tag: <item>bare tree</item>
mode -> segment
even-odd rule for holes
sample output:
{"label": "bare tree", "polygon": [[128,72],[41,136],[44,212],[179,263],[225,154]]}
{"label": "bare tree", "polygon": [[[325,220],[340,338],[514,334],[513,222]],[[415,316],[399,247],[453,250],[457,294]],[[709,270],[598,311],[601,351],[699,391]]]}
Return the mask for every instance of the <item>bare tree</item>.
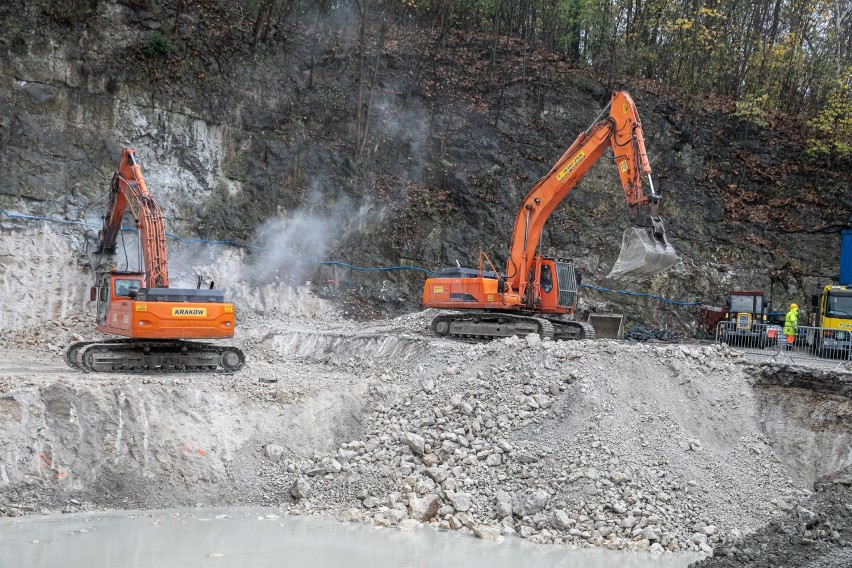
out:
{"label": "bare tree", "polygon": [[270,24],[272,14],[275,6],[276,0],[259,0],[255,22],[253,27],[252,44],[254,45],[266,38]]}

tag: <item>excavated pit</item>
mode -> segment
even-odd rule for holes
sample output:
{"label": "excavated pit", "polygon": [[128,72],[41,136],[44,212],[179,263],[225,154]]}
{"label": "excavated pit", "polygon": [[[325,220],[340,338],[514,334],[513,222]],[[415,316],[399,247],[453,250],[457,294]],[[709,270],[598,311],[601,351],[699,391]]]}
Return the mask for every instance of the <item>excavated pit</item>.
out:
{"label": "excavated pit", "polygon": [[[247,353],[247,367],[237,375],[195,374],[132,376],[77,373],[62,364],[62,347],[73,339],[94,337],[83,293],[36,310],[35,301],[17,306],[7,299],[30,278],[53,290],[78,269],[35,252],[58,249],[64,239],[44,230],[31,234],[33,261],[5,264],[0,282],[4,332],[0,342],[0,513],[10,516],[116,508],[246,505],[278,506],[295,513],[328,515],[384,526],[428,522],[439,527],[486,534],[519,535],[534,542],[581,544],[617,549],[708,553],[735,541],[810,499],[815,480],[851,464],[852,414],[850,374],[777,366],[744,364],[736,352],[710,345],[642,345],[616,341],[540,342],[537,336],[470,346],[429,336],[430,311],[367,324],[345,320],[334,308],[305,291],[224,280],[238,305],[238,345]],[[0,257],[9,258],[21,239],[0,239]]]}
{"label": "excavated pit", "polygon": [[812,486],[817,480],[852,464],[852,374],[796,367],[764,365],[747,369],[753,379],[761,428],[773,449],[783,460],[792,473],[807,486]]}

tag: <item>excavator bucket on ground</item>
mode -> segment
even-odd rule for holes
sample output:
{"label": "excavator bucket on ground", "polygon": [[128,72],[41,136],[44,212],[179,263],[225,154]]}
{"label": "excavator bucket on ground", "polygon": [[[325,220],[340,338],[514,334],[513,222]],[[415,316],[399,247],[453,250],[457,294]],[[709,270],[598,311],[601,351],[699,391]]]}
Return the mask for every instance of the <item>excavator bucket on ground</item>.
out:
{"label": "excavator bucket on ground", "polygon": [[593,313],[589,315],[588,322],[594,329],[596,339],[623,339],[624,333],[624,319],[623,314],[599,314]]}
{"label": "excavator bucket on ground", "polygon": [[650,277],[665,271],[675,265],[679,259],[673,246],[668,242],[661,219],[651,217],[652,227],[631,227],[624,232],[621,250],[618,258],[607,278],[629,280],[638,280]]}

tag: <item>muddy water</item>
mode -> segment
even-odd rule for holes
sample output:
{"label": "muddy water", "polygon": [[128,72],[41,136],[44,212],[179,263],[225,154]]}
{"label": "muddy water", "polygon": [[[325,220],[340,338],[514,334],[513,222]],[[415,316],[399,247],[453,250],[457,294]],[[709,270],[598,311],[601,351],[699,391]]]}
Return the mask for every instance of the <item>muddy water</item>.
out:
{"label": "muddy water", "polygon": [[321,518],[279,516],[268,509],[223,509],[219,510],[186,510],[38,516],[0,520],[0,567],[79,568],[204,568],[325,567],[438,566],[442,568],[484,566],[490,567],[678,568],[698,559],[697,555],[675,555],[653,556],[647,553],[626,553],[604,550],[570,549],[566,546],[539,546],[514,537],[499,543],[483,541],[464,534],[440,532],[426,528],[406,533],[391,529],[378,529]]}

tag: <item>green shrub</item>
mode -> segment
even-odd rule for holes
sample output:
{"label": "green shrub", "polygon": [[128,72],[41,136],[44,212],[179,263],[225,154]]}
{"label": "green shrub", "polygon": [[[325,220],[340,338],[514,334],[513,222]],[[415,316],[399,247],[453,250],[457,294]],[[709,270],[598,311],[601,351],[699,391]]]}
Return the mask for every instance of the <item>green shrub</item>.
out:
{"label": "green shrub", "polygon": [[768,97],[765,93],[758,96],[746,96],[741,100],[736,102],[736,107],[733,116],[739,120],[751,123],[760,128],[766,128],[768,124],[765,115],[764,109],[767,105]]}
{"label": "green shrub", "polygon": [[852,158],[852,88],[848,85],[839,80],[834,91],[820,112],[808,123],[811,129],[812,137],[808,139],[806,151],[806,155],[812,159],[845,160]]}
{"label": "green shrub", "polygon": [[153,32],[147,39],[143,47],[143,51],[145,55],[151,58],[157,58],[164,59],[171,55],[174,51],[174,48],[168,38],[158,32]]}

